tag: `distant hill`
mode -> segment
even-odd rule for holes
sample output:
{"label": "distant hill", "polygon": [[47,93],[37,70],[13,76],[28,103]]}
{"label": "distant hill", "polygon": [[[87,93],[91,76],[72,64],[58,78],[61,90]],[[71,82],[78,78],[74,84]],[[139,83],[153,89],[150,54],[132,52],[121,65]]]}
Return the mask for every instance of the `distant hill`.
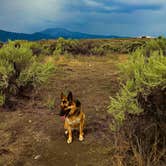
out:
{"label": "distant hill", "polygon": [[27,40],[32,41],[44,39],[47,39],[52,38],[48,35],[46,35],[38,33],[29,34],[21,33],[9,32],[1,30],[0,31],[0,41],[3,41],[4,42],[10,39],[11,40]]}
{"label": "distant hill", "polygon": [[93,38],[91,39],[96,38],[121,38],[118,36],[114,36],[98,35],[83,33],[79,32],[75,32],[67,30],[63,28],[50,28],[52,29],[47,29],[43,31],[39,32],[40,33],[42,34],[51,36],[55,38],[62,37],[67,38],[80,39]]}
{"label": "distant hill", "polygon": [[109,38],[122,38],[124,37],[117,36],[113,36],[99,35],[89,34],[78,32],[73,32],[63,28],[51,28],[43,31],[30,34],[20,33],[4,31],[5,30],[0,30],[0,41],[2,41],[4,42],[10,39],[11,40],[25,40],[34,41],[44,39],[55,39],[61,37],[75,39],[86,39]]}

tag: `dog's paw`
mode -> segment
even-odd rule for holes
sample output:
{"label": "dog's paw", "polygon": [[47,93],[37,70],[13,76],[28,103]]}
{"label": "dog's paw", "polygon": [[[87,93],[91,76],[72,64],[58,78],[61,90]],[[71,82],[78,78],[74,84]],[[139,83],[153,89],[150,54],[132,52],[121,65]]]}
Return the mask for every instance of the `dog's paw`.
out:
{"label": "dog's paw", "polygon": [[68,145],[69,144],[72,142],[72,138],[68,138],[67,141]]}
{"label": "dog's paw", "polygon": [[65,135],[69,134],[68,133],[67,129],[65,132]]}
{"label": "dog's paw", "polygon": [[81,134],[79,137],[79,141],[83,141],[84,139],[84,138]]}

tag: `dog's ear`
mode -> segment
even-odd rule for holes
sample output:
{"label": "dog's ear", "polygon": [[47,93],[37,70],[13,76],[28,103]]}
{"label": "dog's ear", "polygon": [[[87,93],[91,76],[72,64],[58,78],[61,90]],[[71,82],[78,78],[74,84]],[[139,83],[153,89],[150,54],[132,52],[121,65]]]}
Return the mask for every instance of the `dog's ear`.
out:
{"label": "dog's ear", "polygon": [[62,91],[61,94],[61,99],[63,99],[64,95]]}
{"label": "dog's ear", "polygon": [[80,107],[81,105],[81,103],[77,98],[76,103],[76,107]]}
{"label": "dog's ear", "polygon": [[68,97],[67,98],[69,102],[72,102],[73,101],[73,97],[72,92],[69,92]]}

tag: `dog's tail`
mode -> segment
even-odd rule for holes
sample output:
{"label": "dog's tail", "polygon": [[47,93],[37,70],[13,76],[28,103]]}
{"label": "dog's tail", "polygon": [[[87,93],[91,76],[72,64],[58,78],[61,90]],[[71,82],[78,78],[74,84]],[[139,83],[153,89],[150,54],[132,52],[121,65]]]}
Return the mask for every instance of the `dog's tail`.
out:
{"label": "dog's tail", "polygon": [[81,107],[81,103],[78,99],[74,102],[76,102],[76,107]]}

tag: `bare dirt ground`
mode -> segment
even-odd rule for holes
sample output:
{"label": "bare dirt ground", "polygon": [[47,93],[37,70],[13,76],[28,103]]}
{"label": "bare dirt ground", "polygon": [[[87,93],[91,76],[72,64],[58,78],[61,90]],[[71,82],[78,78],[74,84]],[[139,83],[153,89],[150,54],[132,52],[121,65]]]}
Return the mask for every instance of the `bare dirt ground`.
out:
{"label": "bare dirt ground", "polygon": [[[92,57],[66,58],[59,58],[55,63],[57,69],[55,74],[48,85],[47,85],[35,96],[34,100],[30,99],[20,99],[16,107],[16,111],[9,112],[4,110],[0,112],[0,166],[110,166],[113,161],[111,155],[114,149],[113,150],[111,139],[112,137],[110,127],[109,129],[110,118],[107,112],[107,108],[109,103],[109,96],[114,96],[119,89],[118,72],[116,64],[125,60],[127,56],[125,55],[117,55],[110,57]],[[79,142],[77,132],[74,133],[74,139],[71,145],[66,144],[66,139],[63,128],[63,123],[58,115],[56,115],[59,111],[60,94],[63,90],[65,92],[72,91],[75,97],[79,99],[82,103],[83,109],[86,115],[85,135],[85,139],[83,142]],[[55,107],[52,111],[48,108],[52,100],[55,100]],[[52,60],[51,58],[46,60]]]}

